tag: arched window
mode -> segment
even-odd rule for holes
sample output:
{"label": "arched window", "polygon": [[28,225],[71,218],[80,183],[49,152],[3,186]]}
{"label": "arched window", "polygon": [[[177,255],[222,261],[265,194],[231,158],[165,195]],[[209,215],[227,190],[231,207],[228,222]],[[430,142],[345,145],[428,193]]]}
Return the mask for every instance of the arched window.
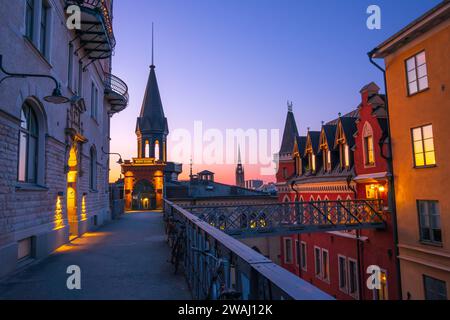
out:
{"label": "arched window", "polygon": [[374,147],[373,132],[371,125],[367,122],[366,122],[364,126],[363,133],[363,139],[364,157],[365,165],[368,166],[373,166],[375,163]]}
{"label": "arched window", "polygon": [[92,146],[90,150],[90,164],[89,179],[89,183],[90,189],[94,191],[97,190],[97,155],[96,150],[94,146]]}
{"label": "arched window", "polygon": [[28,102],[25,102],[21,111],[21,124],[19,136],[19,150],[18,173],[18,181],[28,183],[38,183],[38,152],[39,128],[36,114],[35,112]]}
{"label": "arched window", "polygon": [[158,140],[155,141],[154,152],[154,156],[156,160],[160,160],[160,145]]}
{"label": "arched window", "polygon": [[149,157],[150,153],[150,147],[148,139],[147,141],[145,141],[144,155],[144,159],[145,158]]}
{"label": "arched window", "polygon": [[302,174],[302,161],[299,153],[296,153],[294,157],[295,161],[295,169],[296,175],[301,176]]}

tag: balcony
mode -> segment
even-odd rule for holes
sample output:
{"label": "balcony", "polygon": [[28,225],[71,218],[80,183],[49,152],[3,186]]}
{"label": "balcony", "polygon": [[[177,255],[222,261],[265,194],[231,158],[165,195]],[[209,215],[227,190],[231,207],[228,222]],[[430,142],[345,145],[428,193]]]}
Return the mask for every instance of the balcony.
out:
{"label": "balcony", "polygon": [[119,78],[111,74],[107,73],[105,75],[105,97],[111,105],[111,114],[117,113],[122,111],[126,108],[128,104],[129,98],[128,88],[125,82]]}
{"label": "balcony", "polygon": [[88,58],[92,60],[96,60],[105,59],[111,57],[116,43],[113,32],[111,14],[107,4],[105,0],[65,0],[66,8],[72,5],[78,6],[81,10],[81,29],[75,31],[80,40],[81,45],[85,51]]}

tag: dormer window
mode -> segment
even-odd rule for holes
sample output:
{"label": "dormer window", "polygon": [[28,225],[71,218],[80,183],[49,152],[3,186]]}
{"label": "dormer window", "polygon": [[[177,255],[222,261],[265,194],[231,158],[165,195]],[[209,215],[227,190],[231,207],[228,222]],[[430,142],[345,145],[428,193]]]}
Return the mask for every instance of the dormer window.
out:
{"label": "dormer window", "polygon": [[313,154],[312,149],[308,150],[308,156],[309,166],[309,170],[311,173],[315,173],[316,171],[316,157],[314,153]]}
{"label": "dormer window", "polygon": [[340,159],[340,165],[341,169],[348,169],[350,166],[350,148],[348,144],[343,130],[342,125],[339,125],[338,132],[337,143],[339,147]]}
{"label": "dormer window", "polygon": [[364,162],[366,166],[374,166],[375,164],[374,144],[373,137],[373,132],[372,128],[369,123],[364,124],[363,136],[363,140],[364,158]]}

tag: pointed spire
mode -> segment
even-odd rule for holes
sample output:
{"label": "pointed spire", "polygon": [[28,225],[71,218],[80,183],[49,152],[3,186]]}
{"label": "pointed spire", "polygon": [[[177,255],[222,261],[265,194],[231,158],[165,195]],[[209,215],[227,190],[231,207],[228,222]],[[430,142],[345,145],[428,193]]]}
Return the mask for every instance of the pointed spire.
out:
{"label": "pointed spire", "polygon": [[154,68],[155,68],[154,61],[154,24],[152,21],[152,44],[151,61],[151,66],[149,67]]}
{"label": "pointed spire", "polygon": [[298,135],[298,131],[294,115],[292,109],[293,105],[292,102],[288,103],[288,111],[286,120],[284,130],[281,147],[280,152],[280,154],[291,153],[293,149],[295,140]]}
{"label": "pointed spire", "polygon": [[158,131],[165,134],[168,134],[168,127],[167,120],[165,116],[159,90],[154,63],[154,34],[153,23],[152,26],[152,58],[151,56],[152,63],[150,67],[150,72],[139,118],[138,119],[136,131]]}
{"label": "pointed spire", "polygon": [[242,164],[241,157],[241,153],[240,144],[238,147],[238,164]]}

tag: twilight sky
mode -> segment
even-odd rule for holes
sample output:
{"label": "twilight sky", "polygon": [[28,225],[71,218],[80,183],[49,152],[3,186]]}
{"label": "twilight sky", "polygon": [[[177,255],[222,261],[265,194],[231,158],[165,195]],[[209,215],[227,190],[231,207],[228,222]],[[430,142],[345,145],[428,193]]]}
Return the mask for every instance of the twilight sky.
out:
{"label": "twilight sky", "polygon": [[[370,64],[366,53],[388,37],[437,4],[440,0],[219,0],[114,0],[114,24],[117,44],[112,71],[129,85],[131,99],[129,107],[112,120],[111,139],[111,151],[121,153],[125,160],[136,156],[135,124],[140,110],[151,62],[151,22],[155,23],[155,65],[163,104],[171,133],[168,144],[169,160],[184,162],[183,179],[189,172],[189,154],[180,159],[180,142],[173,141],[175,133],[184,133],[178,129],[186,129],[194,138],[194,121],[202,121],[203,130],[215,129],[225,137],[226,129],[279,129],[281,137],[287,110],[287,100],[293,101],[297,124],[302,134],[308,126],[313,130],[319,129],[321,122],[336,118],[339,112],[349,112],[359,104],[359,90],[372,80],[382,86],[382,74]],[[227,183],[234,183],[235,164],[209,164],[196,159],[194,163],[194,172],[206,169],[216,172],[216,180]],[[373,4],[380,6],[382,17],[381,30],[370,30],[366,27],[367,7]],[[243,156],[246,179],[260,178],[266,181],[274,181],[273,175],[261,175],[260,165],[245,164],[250,160],[248,151]],[[111,173],[112,182],[119,177],[120,168],[114,164]],[[224,156],[235,157],[224,151]],[[200,156],[193,154],[194,159]]]}

